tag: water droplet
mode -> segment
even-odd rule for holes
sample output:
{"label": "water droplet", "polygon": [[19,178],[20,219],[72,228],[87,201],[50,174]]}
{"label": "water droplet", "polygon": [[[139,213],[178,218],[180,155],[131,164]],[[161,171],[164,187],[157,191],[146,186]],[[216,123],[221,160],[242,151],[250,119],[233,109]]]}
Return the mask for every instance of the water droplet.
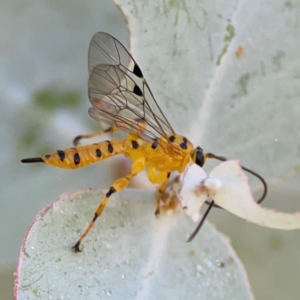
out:
{"label": "water droplet", "polygon": [[204,285],[206,287],[210,285],[209,281],[204,281],[201,283],[203,287]]}
{"label": "water droplet", "polygon": [[200,272],[204,269],[199,265],[197,265],[196,268],[198,272]]}
{"label": "water droplet", "polygon": [[198,264],[196,267],[196,271],[201,274],[205,275],[207,272],[207,270],[202,267],[202,266]]}

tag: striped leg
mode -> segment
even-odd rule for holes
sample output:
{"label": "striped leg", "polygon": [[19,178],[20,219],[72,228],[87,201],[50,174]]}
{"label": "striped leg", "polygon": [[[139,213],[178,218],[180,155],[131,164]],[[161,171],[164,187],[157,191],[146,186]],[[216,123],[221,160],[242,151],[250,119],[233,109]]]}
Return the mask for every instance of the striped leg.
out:
{"label": "striped leg", "polygon": [[102,135],[107,133],[111,135],[112,134],[118,130],[120,128],[113,126],[106,129],[92,134],[82,135],[76,136],[73,141],[73,145],[76,146],[77,146],[82,139],[87,139]]}
{"label": "striped leg", "polygon": [[166,177],[162,184],[160,186],[158,190],[156,201],[156,207],[155,214],[157,217],[160,213],[160,204],[162,193],[163,193],[165,189],[168,184],[170,176],[170,172],[168,172]]}
{"label": "striped leg", "polygon": [[93,226],[97,218],[102,214],[103,210],[104,210],[109,198],[112,194],[120,191],[124,189],[128,184],[131,178],[133,177],[144,169],[145,165],[145,158],[142,158],[137,160],[133,163],[131,171],[123,178],[117,180],[109,189],[109,190],[103,198],[98,207],[95,213],[94,217],[84,232],[80,237],[76,244],[72,247],[75,252],[80,252],[80,245],[83,239],[86,237]]}

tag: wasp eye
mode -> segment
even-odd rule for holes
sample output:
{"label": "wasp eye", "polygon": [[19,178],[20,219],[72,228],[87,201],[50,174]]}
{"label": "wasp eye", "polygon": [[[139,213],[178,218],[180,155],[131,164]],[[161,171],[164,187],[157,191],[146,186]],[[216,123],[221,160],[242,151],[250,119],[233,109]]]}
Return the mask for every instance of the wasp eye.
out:
{"label": "wasp eye", "polygon": [[193,161],[198,165],[201,167],[204,165],[205,161],[205,157],[203,151],[200,147],[197,147],[194,151],[192,155]]}

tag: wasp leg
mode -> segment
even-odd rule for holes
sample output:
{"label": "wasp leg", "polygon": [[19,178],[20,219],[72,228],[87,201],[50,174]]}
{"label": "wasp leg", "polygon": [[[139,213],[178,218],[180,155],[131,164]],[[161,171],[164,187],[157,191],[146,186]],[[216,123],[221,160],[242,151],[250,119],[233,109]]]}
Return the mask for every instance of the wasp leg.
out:
{"label": "wasp leg", "polygon": [[170,172],[163,171],[158,173],[155,167],[148,167],[147,171],[147,175],[150,181],[150,182],[155,184],[157,183],[161,183],[161,184],[158,190],[157,197],[155,214],[157,217],[160,213],[160,202],[162,194],[166,187],[169,181],[170,176]]}
{"label": "wasp leg", "polygon": [[133,177],[144,169],[145,165],[145,158],[142,158],[137,160],[133,163],[131,171],[123,178],[121,178],[114,182],[114,183],[109,189],[109,190],[103,198],[100,203],[96,211],[95,212],[94,217],[84,232],[80,237],[76,244],[72,247],[75,252],[80,252],[80,245],[83,239],[87,236],[94,224],[96,220],[102,213],[105,208],[109,198],[112,194],[120,191],[124,189],[128,184],[131,178]]}
{"label": "wasp leg", "polygon": [[111,135],[118,130],[119,130],[119,128],[114,126],[112,126],[104,130],[96,132],[96,133],[84,135],[79,135],[74,138],[73,143],[74,146],[77,146],[81,140],[86,139],[92,138],[98,136],[105,134],[109,134]]}
{"label": "wasp leg", "polygon": [[158,190],[157,196],[156,198],[157,202],[156,200],[156,207],[155,214],[157,217],[160,213],[160,203],[162,195],[162,194],[164,191],[169,182],[170,174],[170,172],[168,172],[166,177],[162,184],[160,186]]}

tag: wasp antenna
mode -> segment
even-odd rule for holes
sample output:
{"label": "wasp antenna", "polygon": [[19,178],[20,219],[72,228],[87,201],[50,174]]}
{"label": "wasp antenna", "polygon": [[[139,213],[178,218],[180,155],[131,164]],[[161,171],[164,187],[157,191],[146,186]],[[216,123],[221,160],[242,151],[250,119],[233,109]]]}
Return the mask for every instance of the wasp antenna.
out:
{"label": "wasp antenna", "polygon": [[82,139],[82,135],[80,135],[76,136],[73,140],[73,145],[76,146],[78,145],[80,140]]}
{"label": "wasp antenna", "polygon": [[265,198],[267,194],[267,190],[268,190],[267,184],[263,178],[263,177],[258,174],[255,172],[245,167],[241,166],[243,170],[251,174],[260,180],[264,187],[264,191],[262,195],[257,201],[258,204],[260,204]]}
{"label": "wasp antenna", "polygon": [[198,225],[194,231],[190,236],[186,242],[187,242],[187,243],[192,241],[197,234],[201,228],[212,207],[214,206],[214,201],[212,200],[209,204],[209,205],[205,213],[202,217]]}
{"label": "wasp antenna", "polygon": [[33,158],[29,158],[23,159],[20,161],[23,163],[34,163],[45,162],[41,159],[43,158],[37,157]]}
{"label": "wasp antenna", "polygon": [[[245,167],[241,166],[242,169],[247,172],[254,176],[260,180],[264,188],[263,194],[261,196],[256,202],[259,204],[264,200],[267,194],[267,190],[268,190],[267,184],[263,177],[258,174],[255,172]],[[213,158],[222,161],[227,161],[227,158],[220,156],[215,155],[212,153],[208,153],[204,156],[207,158]],[[219,206],[215,205],[213,206],[216,207],[220,208]],[[205,202],[206,204],[210,204],[210,202]]]}

